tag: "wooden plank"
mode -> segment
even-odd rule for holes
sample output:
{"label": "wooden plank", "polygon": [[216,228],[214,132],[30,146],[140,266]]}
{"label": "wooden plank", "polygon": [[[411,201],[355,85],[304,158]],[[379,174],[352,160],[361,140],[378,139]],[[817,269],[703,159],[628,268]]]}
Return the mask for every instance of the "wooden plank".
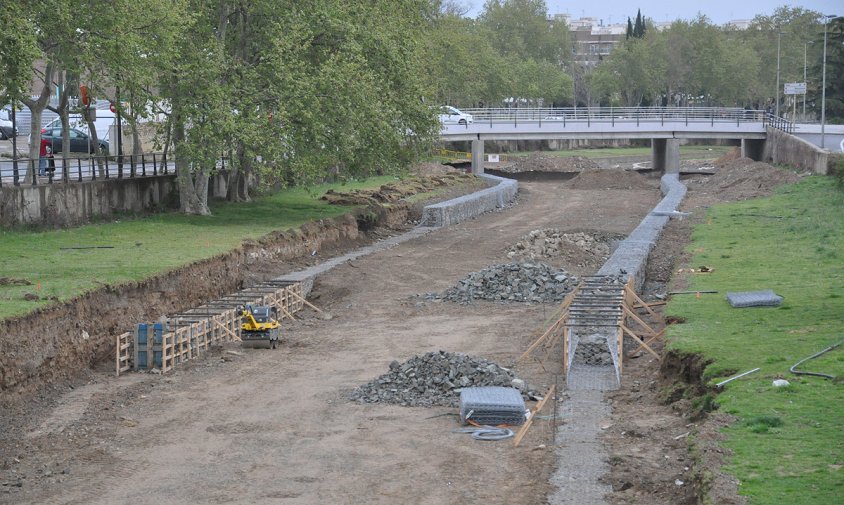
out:
{"label": "wooden plank", "polygon": [[119,378],[120,372],[120,345],[121,336],[117,336],[116,339],[116,353],[115,364],[116,376],[118,376]]}
{"label": "wooden plank", "polygon": [[521,356],[515,361],[519,362],[525,358],[541,344],[565,319],[567,316],[568,312],[564,312],[539,338],[535,340]]}
{"label": "wooden plank", "polygon": [[300,301],[306,305],[319,313],[324,314],[324,312],[320,309],[315,306],[302,297],[301,295],[294,292],[290,293]]}
{"label": "wooden plank", "polygon": [[[643,347],[659,360],[661,360],[661,358],[658,353],[657,353],[648,345],[634,333],[628,328],[622,324],[620,328],[636,341]],[[623,353],[623,348],[619,351]]]}
{"label": "wooden plank", "polygon": [[232,339],[233,340],[237,341],[241,341],[241,338],[237,335],[231,331],[224,325],[218,321],[215,320],[215,323],[227,333]]}
{"label": "wooden plank", "polygon": [[514,440],[514,448],[519,445],[529,429],[533,421],[544,406],[548,399],[552,397],[555,391],[555,385],[552,384],[543,399],[537,404],[530,417],[525,423],[519,431]]}
{"label": "wooden plank", "polygon": [[649,336],[655,335],[657,332],[654,330],[631,310],[625,306],[624,308],[624,312],[635,321],[643,327],[647,331]]}
{"label": "wooden plank", "polygon": [[648,313],[652,315],[652,317],[658,318],[658,315],[651,309],[649,305],[642,300],[633,290],[631,287],[626,290],[633,299],[633,303],[627,304],[631,307],[636,308],[637,304],[642,308],[646,309]]}
{"label": "wooden plank", "polygon": [[[654,342],[660,339],[664,336],[665,330],[666,329],[662,329],[659,333],[644,340],[644,344],[650,345]],[[630,356],[635,354],[643,349],[643,345],[639,345],[635,350],[631,351],[628,355]]]}

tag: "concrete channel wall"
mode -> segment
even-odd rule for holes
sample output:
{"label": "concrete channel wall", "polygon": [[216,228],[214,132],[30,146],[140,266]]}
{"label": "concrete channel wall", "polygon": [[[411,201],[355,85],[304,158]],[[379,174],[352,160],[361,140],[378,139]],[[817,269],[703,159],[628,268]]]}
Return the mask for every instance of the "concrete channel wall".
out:
{"label": "concrete channel wall", "polygon": [[453,225],[472,218],[489,211],[503,207],[514,199],[518,190],[518,182],[514,180],[485,174],[478,175],[494,185],[486,189],[467,195],[443,202],[425,207],[423,213],[422,222],[423,226],[439,227]]}
{"label": "concrete channel wall", "polygon": [[636,290],[640,291],[645,279],[645,268],[650,252],[654,247],[664,227],[672,216],[680,215],[677,210],[686,193],[686,187],[679,180],[679,174],[673,173],[664,175],[661,180],[661,190],[664,197],[658,204],[640,223],[627,238],[620,243],[615,251],[596,274],[599,275],[615,275],[623,272],[629,276],[633,276]]}
{"label": "concrete channel wall", "polygon": [[809,170],[817,174],[828,175],[828,167],[829,151],[822,149],[815,145],[794,135],[769,127],[763,149],[762,160],[775,164],[782,164],[794,166],[802,169]]}

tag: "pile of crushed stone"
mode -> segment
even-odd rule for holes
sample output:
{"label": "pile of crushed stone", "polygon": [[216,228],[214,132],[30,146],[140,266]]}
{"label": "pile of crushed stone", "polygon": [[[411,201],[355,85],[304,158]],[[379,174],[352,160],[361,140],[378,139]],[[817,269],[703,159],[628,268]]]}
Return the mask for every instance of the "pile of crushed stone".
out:
{"label": "pile of crushed stone", "polygon": [[468,275],[455,286],[448,289],[443,294],[426,294],[427,299],[438,299],[465,304],[475,300],[497,301],[502,302],[551,303],[561,301],[579,282],[578,278],[565,271],[540,262],[525,262],[494,265]]}
{"label": "pile of crushed stone", "polygon": [[500,164],[496,169],[502,172],[509,173],[538,172],[576,172],[588,169],[595,169],[600,168],[598,164],[587,158],[581,156],[563,157],[550,155],[539,153],[533,153],[524,157],[511,157],[509,161]]}
{"label": "pile of crushed stone", "polygon": [[580,268],[596,268],[603,264],[611,254],[613,244],[623,239],[624,235],[593,231],[564,232],[557,229],[538,229],[530,232],[507,251],[508,258],[524,258],[532,260],[564,260]]}
{"label": "pile of crushed stone", "polygon": [[650,180],[636,171],[616,170],[599,169],[597,170],[583,170],[568,182],[567,186],[572,189],[621,189],[625,190],[648,189],[652,189],[658,187],[658,182]]}
{"label": "pile of crushed stone", "polygon": [[419,407],[441,406],[454,407],[458,406],[460,388],[487,386],[524,386],[523,382],[518,380],[513,372],[485,359],[460,353],[451,353],[444,351],[433,351],[419,356],[415,356],[403,363],[394,360],[389,366],[389,372],[353,390],[349,399],[361,403],[384,403]]}

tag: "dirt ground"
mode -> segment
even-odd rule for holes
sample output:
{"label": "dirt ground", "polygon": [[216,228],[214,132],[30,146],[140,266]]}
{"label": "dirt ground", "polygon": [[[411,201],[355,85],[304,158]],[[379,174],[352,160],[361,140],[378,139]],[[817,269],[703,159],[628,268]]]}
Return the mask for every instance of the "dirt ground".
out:
{"label": "dirt ground", "polygon": [[[660,199],[654,178],[638,189],[573,188],[561,181],[522,183],[517,204],[338,267],[317,280],[310,301],[332,315],[329,320],[314,312],[303,312],[299,320],[285,323],[283,344],[279,350],[243,350],[232,343],[165,375],[130,373],[115,379],[108,371],[80,371],[77,380],[46,389],[26,403],[11,405],[0,416],[0,504],[228,503],[545,504],[553,465],[553,425],[550,419],[538,419],[518,449],[509,442],[481,442],[451,431],[459,426],[455,409],[362,405],[346,400],[351,389],[386,372],[389,362],[440,349],[479,356],[510,367],[538,391],[559,380],[560,367],[555,361],[514,365],[514,360],[544,329],[554,308],[541,305],[478,303],[462,305],[427,300],[417,295],[445,290],[468,273],[506,260],[507,249],[532,229],[588,230],[628,234]],[[695,503],[686,433],[695,427],[684,410],[660,405],[657,396],[661,382],[659,363],[647,355],[628,361],[622,389],[609,395],[615,413],[607,420],[605,441],[611,455],[612,503]],[[683,241],[675,240],[658,244],[649,290],[660,291],[682,256]],[[667,237],[686,238],[689,220],[671,222]],[[719,194],[714,191],[692,205],[703,207]],[[291,269],[281,265],[275,276]]]}

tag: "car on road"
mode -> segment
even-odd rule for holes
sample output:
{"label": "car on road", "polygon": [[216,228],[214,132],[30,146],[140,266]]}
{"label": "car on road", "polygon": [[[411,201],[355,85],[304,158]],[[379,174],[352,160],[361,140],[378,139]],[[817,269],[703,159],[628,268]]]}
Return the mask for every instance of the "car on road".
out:
{"label": "car on road", "polygon": [[454,107],[450,106],[444,106],[440,108],[439,115],[439,120],[442,125],[456,124],[461,125],[468,125],[473,123],[473,117],[471,114],[465,113]]}
{"label": "car on road", "polygon": [[0,140],[5,140],[9,139],[18,133],[14,130],[9,111],[6,109],[0,109]]}
{"label": "car on road", "polygon": [[[69,130],[70,152],[77,152],[94,154],[96,150],[88,134],[79,130],[74,128]],[[52,152],[58,154],[62,152],[63,146],[62,128],[58,127],[49,127],[41,130],[42,142],[46,141],[52,147]],[[109,147],[108,142],[104,140],[99,141],[101,149],[107,152]]]}

